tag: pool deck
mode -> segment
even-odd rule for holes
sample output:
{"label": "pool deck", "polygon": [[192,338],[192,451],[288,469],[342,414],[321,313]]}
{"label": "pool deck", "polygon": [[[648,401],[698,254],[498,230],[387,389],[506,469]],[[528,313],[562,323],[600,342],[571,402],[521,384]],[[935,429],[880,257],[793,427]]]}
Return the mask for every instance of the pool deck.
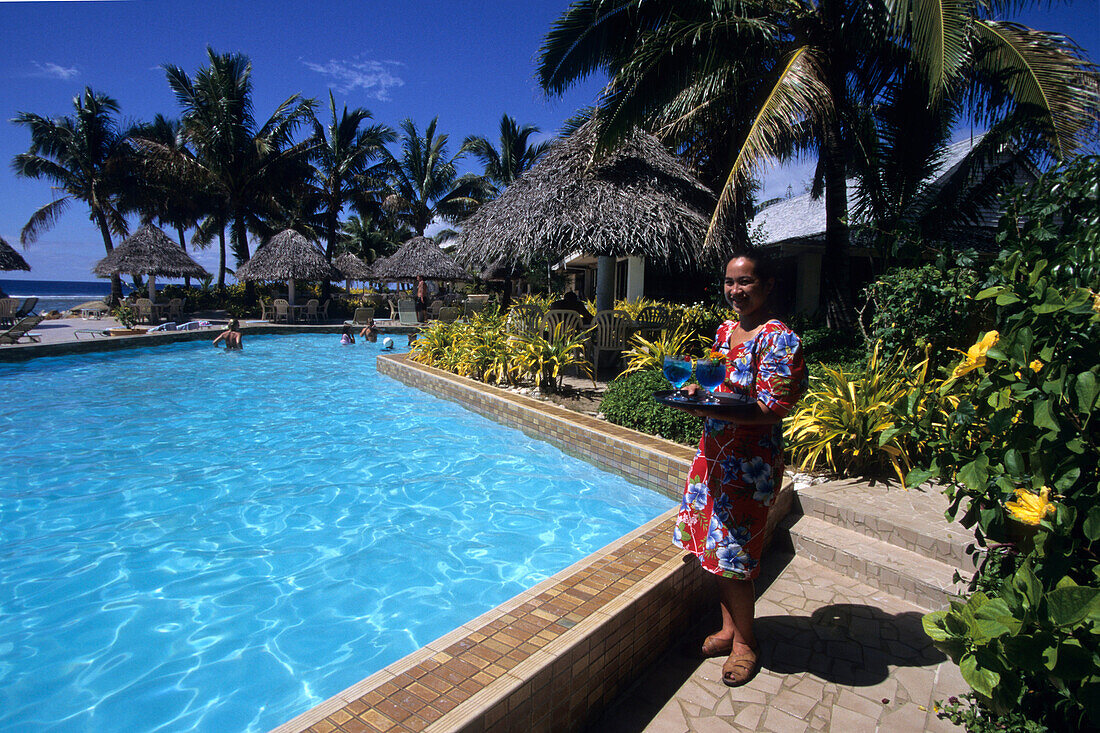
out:
{"label": "pool deck", "polygon": [[[712,585],[696,562],[669,542],[675,509],[670,511],[578,563],[277,728],[276,732],[449,731],[483,732],[583,730],[675,732],[744,731],[956,731],[936,715],[934,703],[967,690],[957,668],[933,647],[921,628],[920,617],[960,589],[950,579],[956,567],[966,576],[964,549],[971,533],[942,520],[946,499],[929,487],[911,490],[853,481],[820,482],[788,472],[783,492],[792,510],[775,528],[775,539],[757,584],[761,671],[747,686],[731,690],[720,684],[721,659],[700,660],[694,648],[717,625]],[[571,453],[673,497],[694,450],[529,398],[414,364],[396,354],[379,359],[379,370],[544,439]],[[0,360],[21,361],[35,356],[105,350],[196,338],[211,339],[216,331],[76,340],[75,329],[108,327],[109,319],[88,322],[77,319],[42,322],[42,344],[0,347]],[[341,325],[310,326],[244,325],[246,333],[339,332]]]}

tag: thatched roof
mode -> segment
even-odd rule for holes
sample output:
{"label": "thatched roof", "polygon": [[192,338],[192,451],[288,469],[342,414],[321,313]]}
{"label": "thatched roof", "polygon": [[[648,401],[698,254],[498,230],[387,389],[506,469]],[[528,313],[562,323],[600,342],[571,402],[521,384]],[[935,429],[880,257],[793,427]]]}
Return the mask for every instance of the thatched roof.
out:
{"label": "thatched roof", "polygon": [[181,246],[156,226],[145,224],[123,241],[93,267],[93,273],[100,277],[108,277],[115,274],[157,275],[171,277],[203,277],[209,274],[183,250]]}
{"label": "thatched roof", "polygon": [[702,247],[717,198],[694,174],[650,135],[639,132],[629,137],[616,151],[591,162],[597,134],[593,123],[587,123],[568,138],[556,142],[534,167],[507,188],[500,197],[484,205],[463,223],[459,259],[483,264],[499,259],[528,263],[540,256],[556,261],[573,252],[618,256],[636,255],[660,261],[691,261]]}
{"label": "thatched roof", "polygon": [[342,276],[340,279],[349,280],[356,280],[360,281],[369,279],[373,279],[371,268],[359,258],[353,254],[349,253],[344,253],[337,257],[333,264]]}
{"label": "thatched roof", "polygon": [[471,278],[465,270],[457,264],[430,239],[426,237],[414,237],[403,244],[399,250],[390,256],[376,261],[371,267],[372,279],[388,281],[414,280],[418,276],[433,280],[466,280]]}
{"label": "thatched roof", "polygon": [[260,246],[249,260],[238,268],[235,274],[238,281],[269,281],[296,280],[315,281],[344,279],[343,275],[326,260],[324,254],[319,248],[300,233],[288,229],[274,235],[264,244]]}
{"label": "thatched roof", "polygon": [[509,264],[505,259],[498,259],[482,269],[479,275],[481,280],[490,281],[501,281],[521,276],[524,274],[524,270],[521,266],[514,264]]}
{"label": "thatched roof", "polygon": [[0,271],[24,270],[28,272],[31,268],[24,258],[2,238],[0,238]]}

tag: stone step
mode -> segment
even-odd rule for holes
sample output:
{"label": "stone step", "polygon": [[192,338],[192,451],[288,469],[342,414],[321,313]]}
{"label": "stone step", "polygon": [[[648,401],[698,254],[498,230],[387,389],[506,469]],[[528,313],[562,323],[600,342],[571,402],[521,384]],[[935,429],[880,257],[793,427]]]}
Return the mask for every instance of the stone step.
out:
{"label": "stone step", "polygon": [[874,485],[864,482],[841,480],[812,485],[797,483],[798,503],[794,511],[801,513],[913,552],[959,569],[967,579],[973,572],[973,563],[966,553],[966,547],[974,541],[973,533],[955,522],[948,522],[944,515],[948,505],[948,499],[934,488],[925,486],[907,490],[896,486]]}
{"label": "stone step", "polygon": [[966,583],[952,580],[957,571],[965,580],[970,576],[956,567],[911,550],[816,517],[804,514],[788,516],[781,525],[788,532],[792,548],[798,556],[812,560],[891,595],[907,600],[926,609],[933,610],[945,607],[950,597],[963,591]]}

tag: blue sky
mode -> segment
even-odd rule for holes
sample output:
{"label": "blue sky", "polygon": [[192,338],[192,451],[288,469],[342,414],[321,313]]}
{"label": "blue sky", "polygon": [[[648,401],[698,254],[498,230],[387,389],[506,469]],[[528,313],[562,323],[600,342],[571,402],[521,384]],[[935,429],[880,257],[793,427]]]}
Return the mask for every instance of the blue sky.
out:
{"label": "blue sky", "polygon": [[[500,116],[506,112],[522,123],[536,123],[548,137],[579,107],[593,102],[601,84],[600,78],[581,84],[561,99],[546,100],[534,81],[535,58],[551,22],[568,7],[568,0],[531,0],[527,2],[415,0],[215,1],[122,0],[111,2],[0,2],[0,162],[0,235],[17,248],[20,230],[32,213],[53,197],[49,183],[16,178],[10,169],[11,158],[29,147],[29,132],[6,121],[22,110],[51,116],[70,114],[72,98],[88,85],[119,100],[124,121],[148,120],[158,113],[177,117],[178,109],[160,65],[176,64],[192,75],[204,62],[206,48],[244,53],[252,59],[256,118],[265,119],[283,99],[294,93],[323,99],[332,88],[338,103],[372,110],[376,121],[394,125],[409,117],[421,128],[438,115],[440,131],[450,136],[452,154],[467,134],[496,138]],[[2,273],[3,278],[91,280],[90,268],[104,253],[102,241],[81,203],[72,205],[60,222],[23,253],[33,269],[30,273]],[[1093,60],[1100,60],[1100,0],[1075,0],[1027,13],[1019,18],[1033,27],[1066,33],[1087,49]],[[782,195],[789,184],[800,193],[809,174],[806,164],[773,171],[767,178],[763,197]],[[208,270],[216,270],[216,248],[196,255]],[[477,170],[476,161],[468,160],[468,170]]]}

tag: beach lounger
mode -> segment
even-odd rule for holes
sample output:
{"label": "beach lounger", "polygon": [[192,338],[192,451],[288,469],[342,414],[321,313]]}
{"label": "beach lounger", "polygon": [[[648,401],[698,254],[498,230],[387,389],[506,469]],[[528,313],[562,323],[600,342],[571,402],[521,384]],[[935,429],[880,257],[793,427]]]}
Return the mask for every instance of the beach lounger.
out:
{"label": "beach lounger", "polygon": [[39,299],[36,297],[28,297],[23,302],[23,303],[15,313],[14,317],[18,319],[30,315],[34,315],[33,310]]}
{"label": "beach lounger", "polygon": [[99,337],[109,337],[109,332],[104,329],[75,329],[73,333],[76,340],[80,340],[82,334],[89,336],[93,339]]}
{"label": "beach lounger", "polygon": [[398,301],[398,317],[400,325],[409,325],[420,326],[419,319],[417,315],[415,301],[411,300],[403,299]]}
{"label": "beach lounger", "polygon": [[42,339],[40,335],[31,333],[32,329],[39,325],[42,320],[44,320],[43,316],[36,315],[24,317],[8,329],[4,333],[0,333],[0,344],[15,344],[19,343],[21,339],[26,338],[33,342],[38,342]]}
{"label": "beach lounger", "polygon": [[147,330],[146,333],[175,331],[178,330],[176,322],[167,322]]}
{"label": "beach lounger", "polygon": [[212,324],[208,321],[190,321],[185,323],[178,325],[175,330],[180,331],[184,331],[197,330],[211,328]]}

